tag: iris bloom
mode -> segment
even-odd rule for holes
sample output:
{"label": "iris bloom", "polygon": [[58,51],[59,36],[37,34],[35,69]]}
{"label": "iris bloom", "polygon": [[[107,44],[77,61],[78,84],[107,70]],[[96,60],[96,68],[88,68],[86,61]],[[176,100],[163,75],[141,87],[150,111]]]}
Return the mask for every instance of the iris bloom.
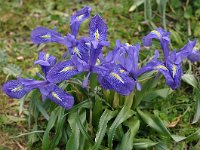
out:
{"label": "iris bloom", "polygon": [[74,98],[70,95],[60,88],[55,84],[51,82],[46,79],[46,74],[48,74],[49,67],[53,67],[51,65],[55,64],[55,57],[47,54],[43,52],[40,52],[39,57],[39,58],[36,62],[35,60],[35,64],[40,64],[41,67],[45,76],[44,78],[42,75],[39,76],[43,78],[43,80],[42,81],[36,80],[31,79],[19,78],[16,80],[11,80],[5,83],[4,82],[3,89],[2,87],[4,93],[13,98],[21,99],[19,98],[21,98],[29,92],[34,89],[39,89],[42,94],[43,100],[44,100],[47,98],[51,99],[54,102],[66,109],[70,109],[73,106],[74,102]]}
{"label": "iris bloom", "polygon": [[[183,74],[182,67],[182,63],[183,59],[187,58],[191,60],[192,61],[198,61],[200,58],[197,58],[199,54],[197,51],[193,50],[196,43],[196,41],[189,41],[180,51],[176,52],[175,50],[171,52],[169,50],[169,41],[170,43],[169,33],[160,28],[157,29],[151,32],[146,36],[143,38],[143,42],[144,46],[150,46],[153,38],[157,39],[160,41],[162,50],[163,50],[164,56],[164,61],[160,61],[155,59],[152,63],[147,64],[146,69],[147,67],[150,71],[151,69],[148,68],[154,68],[154,70],[157,70],[163,74],[166,80],[166,84],[172,88],[173,89],[175,89],[179,87],[182,74]],[[158,56],[158,51],[157,54]]]}

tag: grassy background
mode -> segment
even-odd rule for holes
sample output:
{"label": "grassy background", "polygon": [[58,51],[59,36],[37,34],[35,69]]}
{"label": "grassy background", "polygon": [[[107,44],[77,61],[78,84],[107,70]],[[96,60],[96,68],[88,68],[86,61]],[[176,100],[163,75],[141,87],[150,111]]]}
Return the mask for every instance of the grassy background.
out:
{"label": "grassy background", "polygon": [[[26,77],[33,77],[38,70],[38,66],[33,66],[33,62],[37,57],[37,52],[42,49],[61,58],[61,54],[67,49],[64,46],[55,44],[50,44],[39,46],[33,44],[30,40],[30,32],[38,26],[44,26],[51,29],[56,26],[58,31],[64,35],[69,32],[69,18],[72,13],[84,6],[92,6],[92,16],[98,13],[104,18],[107,23],[109,30],[108,38],[111,42],[111,48],[114,46],[116,38],[117,39],[134,44],[141,41],[142,37],[152,30],[155,26],[160,27],[164,27],[162,13],[162,9],[157,5],[156,1],[152,0],[152,16],[145,18],[144,5],[138,7],[130,13],[130,9],[136,1],[130,0],[96,0],[84,1],[78,0],[74,1],[66,0],[44,0],[40,1],[32,0],[10,0],[6,1],[0,0],[0,84],[19,75]],[[192,88],[185,83],[182,83],[182,87],[164,100],[160,99],[145,102],[145,107],[152,108],[164,121],[176,124],[172,127],[172,132],[188,135],[198,128],[199,124],[193,125],[190,124],[191,114],[194,113],[194,98],[192,92]],[[183,1],[175,0],[171,0],[167,3],[166,12],[166,24],[167,30],[171,31],[172,42],[171,49],[180,49],[187,41],[189,37],[191,39],[196,38],[199,42],[200,30],[200,0],[191,1],[187,0]],[[20,102],[9,98],[0,91],[0,149],[24,149],[30,143],[25,136],[18,138],[9,138],[29,131],[27,127],[28,103],[25,103],[22,114]],[[187,62],[184,66],[186,72],[193,72],[199,80],[200,71],[198,63],[194,64]],[[88,35],[88,20],[81,25],[80,35]],[[142,52],[140,56],[144,61],[152,56],[154,50]],[[194,143],[188,143],[182,142],[178,145],[173,145],[178,149],[183,149]],[[151,49],[159,48],[158,44],[156,41]],[[159,86],[163,87],[164,80]]]}

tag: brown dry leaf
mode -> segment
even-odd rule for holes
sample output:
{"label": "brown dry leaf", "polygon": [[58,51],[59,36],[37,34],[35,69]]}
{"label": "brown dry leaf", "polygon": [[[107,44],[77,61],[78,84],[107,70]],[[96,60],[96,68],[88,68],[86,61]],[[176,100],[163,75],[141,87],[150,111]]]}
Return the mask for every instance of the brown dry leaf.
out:
{"label": "brown dry leaf", "polygon": [[176,117],[174,121],[170,122],[167,126],[168,128],[172,128],[176,126],[180,120],[181,116],[177,116],[179,117]]}

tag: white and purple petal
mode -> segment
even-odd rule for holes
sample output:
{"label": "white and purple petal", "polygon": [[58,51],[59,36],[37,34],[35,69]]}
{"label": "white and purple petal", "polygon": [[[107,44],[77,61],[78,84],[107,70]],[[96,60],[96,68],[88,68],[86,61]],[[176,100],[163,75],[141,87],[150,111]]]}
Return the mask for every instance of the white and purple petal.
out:
{"label": "white and purple petal", "polygon": [[83,21],[90,17],[90,15],[91,7],[84,7],[84,8],[78,11],[73,15],[70,17],[70,27],[72,34],[76,37],[78,33],[79,29],[80,26]]}
{"label": "white and purple petal", "polygon": [[165,60],[167,60],[170,51],[169,50],[170,36],[170,32],[168,32],[161,28],[157,28],[157,29],[152,31],[147,35],[143,37],[142,42],[143,40],[143,45],[146,47],[148,47],[152,45],[152,39],[158,39],[160,42],[164,55]]}
{"label": "white and purple petal", "polygon": [[69,60],[66,61],[57,63],[55,66],[50,69],[47,75],[47,80],[53,83],[58,83],[62,81],[66,80],[79,73],[80,73],[77,69],[77,68],[73,62]]}
{"label": "white and purple petal", "polygon": [[32,42],[34,42],[36,44],[46,43],[49,42],[55,42],[57,43],[64,44],[64,39],[59,33],[54,30],[51,30],[44,27],[38,27],[34,29],[31,33],[31,38]]}
{"label": "white and purple petal", "polygon": [[48,94],[47,97],[57,104],[68,110],[69,109],[74,105],[74,98],[70,95],[67,93],[62,89],[55,85],[50,85],[51,89]]}
{"label": "white and purple petal", "polygon": [[107,36],[107,32],[108,28],[106,24],[102,18],[99,15],[95,15],[91,20],[89,25],[90,33],[90,38],[96,41],[106,41]]}
{"label": "white and purple petal", "polygon": [[[122,69],[118,67],[115,68],[115,69],[109,72],[103,76],[100,75],[98,78],[99,81],[102,87],[106,89],[114,90],[120,94],[125,95],[129,95],[134,88],[135,84],[134,79],[128,76],[128,74],[124,73],[125,71]],[[119,70],[123,70],[124,71],[121,71]]]}

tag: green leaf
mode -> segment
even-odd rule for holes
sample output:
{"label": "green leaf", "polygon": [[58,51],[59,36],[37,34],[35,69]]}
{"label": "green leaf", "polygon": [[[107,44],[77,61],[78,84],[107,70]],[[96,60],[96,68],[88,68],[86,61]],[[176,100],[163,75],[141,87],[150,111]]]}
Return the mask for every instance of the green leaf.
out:
{"label": "green leaf", "polygon": [[133,5],[129,8],[129,12],[132,12],[138,7],[145,2],[143,1],[145,0],[134,0],[134,1]]}
{"label": "green leaf", "polygon": [[195,75],[189,74],[184,74],[182,77],[183,82],[184,81],[195,88],[198,88],[198,82],[194,76]]}
{"label": "green leaf", "polygon": [[174,91],[169,88],[162,88],[164,89],[155,90],[156,95],[157,95],[165,99]]}
{"label": "green leaf", "polygon": [[135,91],[135,94],[133,102],[132,109],[136,109],[137,107],[144,98],[145,97],[151,92],[152,92],[152,87],[156,85],[158,81],[157,79],[153,78],[149,79],[147,76],[146,78],[150,80],[147,80],[142,86],[142,90],[140,91]]}
{"label": "green leaf", "polygon": [[120,95],[119,94],[115,92],[114,96],[113,105],[112,104],[113,108],[117,108],[119,106],[119,102],[120,98],[119,97]]}
{"label": "green leaf", "polygon": [[162,16],[162,20],[164,29],[166,30],[166,8],[168,0],[157,0],[158,9],[160,13]]}
{"label": "green leaf", "polygon": [[[80,135],[80,130],[78,126],[76,118],[77,116],[77,112],[73,112],[69,114],[68,122],[69,122],[71,129],[71,134],[68,141],[66,145],[66,150],[70,149],[77,150],[79,149]],[[86,118],[86,114],[85,113],[81,113],[83,114],[80,114],[80,118],[82,119],[83,122]]]}
{"label": "green leaf", "polygon": [[[8,57],[7,53],[2,50],[0,50],[0,65],[1,67],[5,65],[6,63],[7,65],[7,57]],[[0,70],[1,72],[1,68]]]}
{"label": "green leaf", "polygon": [[[34,102],[35,105],[38,110],[39,110],[46,120],[49,120],[49,116],[45,109],[42,107],[42,104],[40,100],[39,99],[35,99]],[[34,95],[34,92],[33,93]]]}
{"label": "green leaf", "polygon": [[22,71],[20,67],[14,64],[8,64],[7,66],[3,67],[3,71],[5,74],[10,75],[16,77],[20,75]]}
{"label": "green leaf", "polygon": [[64,127],[65,118],[63,118],[65,109],[61,107],[59,107],[58,111],[57,120],[55,126],[55,135],[54,135],[52,140],[51,141],[50,145],[50,149],[55,149],[58,144],[60,141],[63,134],[62,130]]}
{"label": "green leaf", "polygon": [[125,100],[124,105],[130,108],[132,107],[134,95],[134,90],[133,93],[132,91],[130,95],[125,97]]}
{"label": "green leaf", "polygon": [[92,139],[89,135],[86,128],[83,124],[85,122],[86,122],[86,118],[84,118],[85,120],[80,121],[82,120],[79,118],[79,115],[77,111],[76,121],[79,128],[84,137],[92,144],[94,143]]}
{"label": "green leaf", "polygon": [[200,118],[200,90],[198,89],[196,89],[195,92],[196,106],[196,111],[192,122],[193,124],[198,122]]}
{"label": "green leaf", "polygon": [[102,106],[102,101],[101,101],[99,96],[95,96],[95,103],[93,108],[92,117],[92,123],[94,127],[97,127],[98,125],[98,123],[102,113],[105,109],[103,105]]}
{"label": "green leaf", "polygon": [[171,29],[168,30],[171,32],[171,37],[172,41],[174,41],[179,45],[183,45],[183,42],[181,37],[178,32],[175,31]]}
{"label": "green leaf", "polygon": [[160,119],[160,118],[154,115],[150,114],[146,112],[142,112],[141,110],[137,109],[137,111],[139,115],[150,127],[159,132],[162,133],[162,134],[172,138],[175,142],[179,142],[185,140],[190,140],[199,139],[200,137],[200,130],[198,130],[194,133],[190,135],[187,137],[176,135],[172,135],[164,125]]}
{"label": "green leaf", "polygon": [[118,114],[116,118],[112,124],[108,132],[108,140],[109,148],[112,149],[112,144],[113,138],[115,134],[115,132],[118,126],[132,116],[134,112],[129,108],[125,106],[124,106]]}
{"label": "green leaf", "polygon": [[47,150],[45,149],[49,149],[50,143],[49,138],[49,134],[50,130],[54,127],[57,117],[56,112],[57,114],[58,106],[55,110],[54,108],[54,111],[52,111],[48,122],[47,127],[43,136],[42,143],[42,149]]}
{"label": "green leaf", "polygon": [[148,139],[134,139],[133,143],[133,147],[136,149],[145,149],[149,148],[158,144],[157,142],[154,142]]}
{"label": "green leaf", "polygon": [[123,137],[120,145],[119,150],[124,150],[124,149],[128,150],[132,150],[133,148],[133,140],[139,129],[140,124],[140,120],[139,122],[138,118],[133,118],[135,119],[132,119],[128,121],[125,123],[129,128],[129,129]]}
{"label": "green leaf", "polygon": [[112,119],[112,118],[116,116],[117,112],[118,111],[111,111],[107,109],[103,112],[103,113],[99,121],[98,129],[97,132],[95,140],[95,144],[94,145],[93,150],[99,149],[99,147],[103,139],[103,138],[105,135],[107,129],[107,125],[108,121]]}
{"label": "green leaf", "polygon": [[152,18],[152,11],[151,4],[151,0],[144,0],[144,13],[145,21],[150,21]]}
{"label": "green leaf", "polygon": [[137,109],[137,111],[139,115],[143,120],[144,121],[152,128],[160,133],[161,133],[170,137],[171,137],[171,135],[167,128],[166,128],[162,122],[159,117],[156,116],[146,112],[142,112],[141,110]]}
{"label": "green leaf", "polygon": [[189,19],[193,17],[192,10],[193,8],[191,6],[187,6],[186,10],[184,12],[184,17],[187,19]]}

